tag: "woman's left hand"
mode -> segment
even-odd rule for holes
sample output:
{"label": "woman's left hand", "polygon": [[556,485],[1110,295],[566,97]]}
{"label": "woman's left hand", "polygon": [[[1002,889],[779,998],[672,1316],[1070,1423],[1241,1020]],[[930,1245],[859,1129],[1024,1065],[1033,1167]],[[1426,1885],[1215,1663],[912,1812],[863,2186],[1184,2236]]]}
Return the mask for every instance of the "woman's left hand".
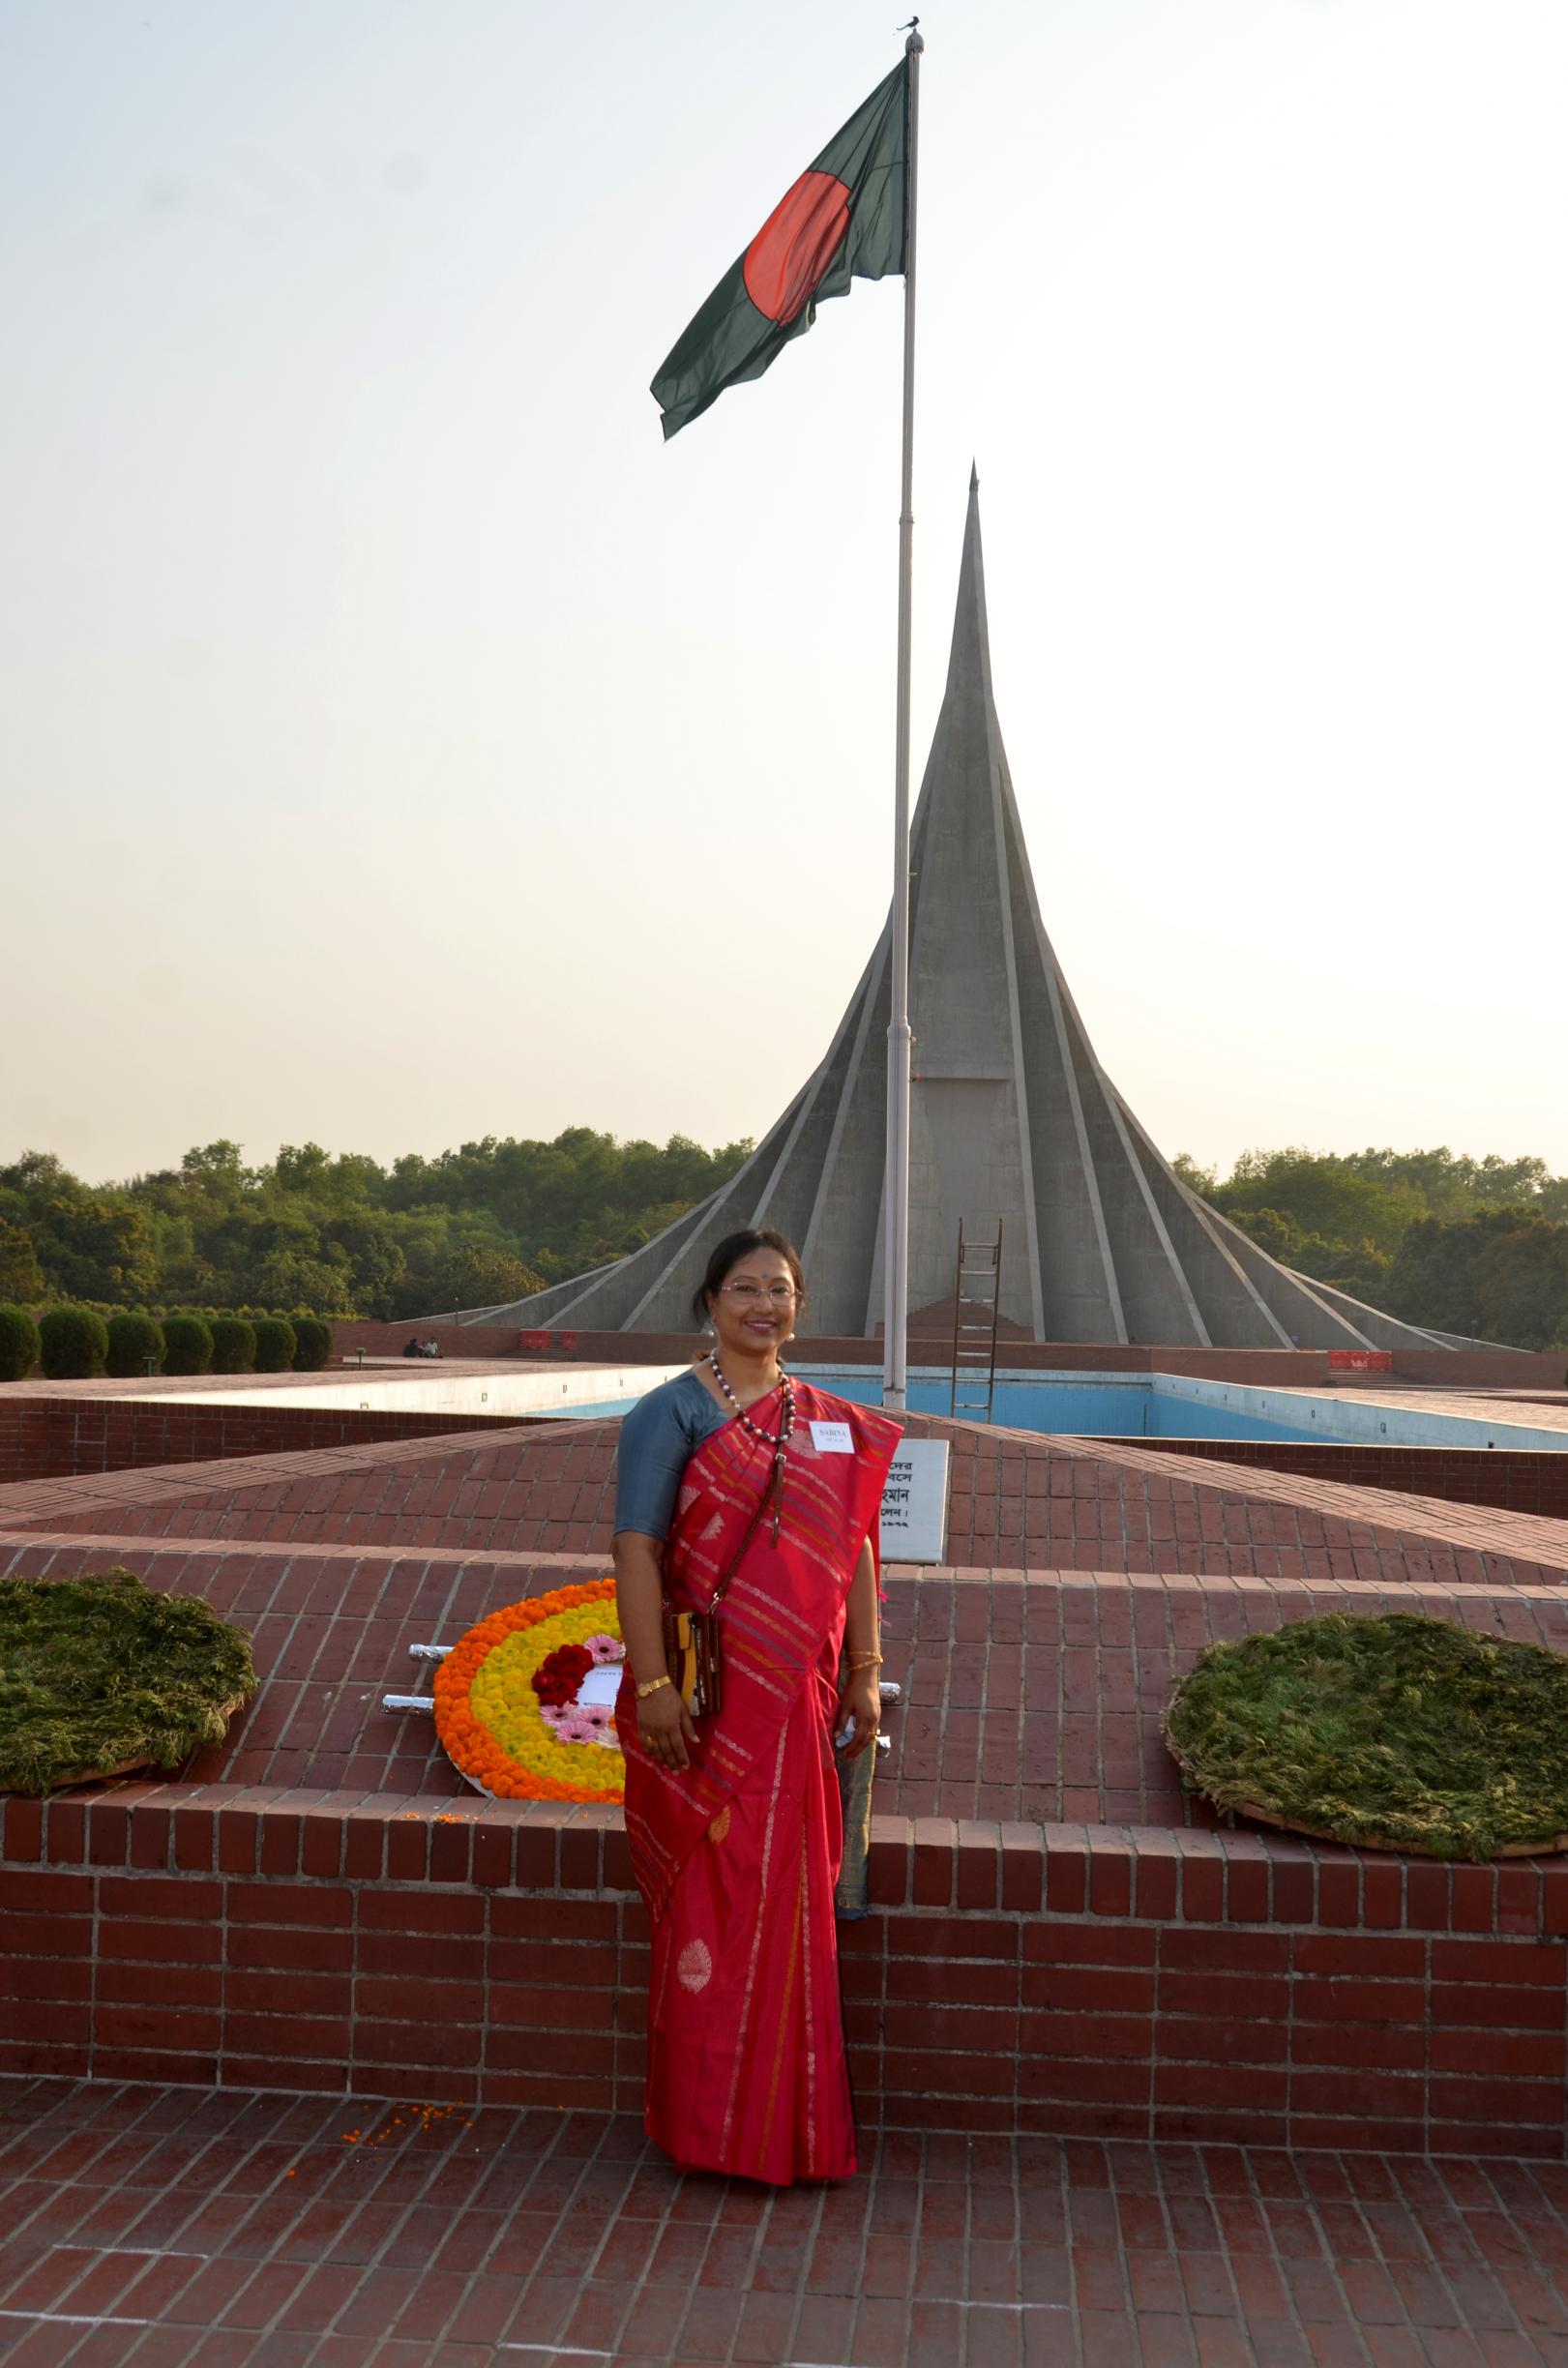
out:
{"label": "woman's left hand", "polygon": [[841,1689],[834,1732],[836,1746],[852,1715],[855,1723],[853,1737],[844,1747],[845,1757],[854,1758],[873,1744],[879,1728],[881,1707],[877,1671],[874,1667],[847,1675]]}

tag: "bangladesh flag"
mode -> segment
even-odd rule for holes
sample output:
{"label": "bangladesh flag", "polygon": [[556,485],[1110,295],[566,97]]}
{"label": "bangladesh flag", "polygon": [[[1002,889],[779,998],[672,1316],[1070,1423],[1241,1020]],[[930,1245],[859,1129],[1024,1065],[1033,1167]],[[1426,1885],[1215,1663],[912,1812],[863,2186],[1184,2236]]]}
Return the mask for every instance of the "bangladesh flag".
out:
{"label": "bangladesh flag", "polygon": [[905,269],[905,176],[908,62],[906,57],[878,86],[788,191],[666,356],[652,384],[666,440],[707,408],[725,388],[762,375],[785,343],[812,327],[816,302],[847,293],[852,277],[879,279]]}

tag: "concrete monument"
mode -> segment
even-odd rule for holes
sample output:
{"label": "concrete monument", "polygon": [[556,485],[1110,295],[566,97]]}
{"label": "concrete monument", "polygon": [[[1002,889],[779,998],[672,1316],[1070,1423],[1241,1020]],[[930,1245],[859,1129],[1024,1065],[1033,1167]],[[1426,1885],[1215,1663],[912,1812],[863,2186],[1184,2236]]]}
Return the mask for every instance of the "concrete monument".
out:
{"label": "concrete monument", "polygon": [[[952,1303],[960,1220],[972,1240],[1005,1228],[1000,1304],[1007,1325],[1040,1341],[1348,1349],[1460,1346],[1376,1312],[1280,1265],[1185,1188],[1101,1068],[1042,923],[992,695],[977,482],[972,475],[948,679],[913,824],[910,1001],[916,1042],[911,1120],[910,1309]],[[471,1311],[464,1320],[603,1330],[689,1330],[691,1291],[714,1242],[742,1225],[776,1224],[800,1245],[813,1294],[808,1327],[814,1336],[873,1335],[880,1325],[889,935],[885,928],[820,1065],[733,1178],[634,1255],[505,1307]]]}

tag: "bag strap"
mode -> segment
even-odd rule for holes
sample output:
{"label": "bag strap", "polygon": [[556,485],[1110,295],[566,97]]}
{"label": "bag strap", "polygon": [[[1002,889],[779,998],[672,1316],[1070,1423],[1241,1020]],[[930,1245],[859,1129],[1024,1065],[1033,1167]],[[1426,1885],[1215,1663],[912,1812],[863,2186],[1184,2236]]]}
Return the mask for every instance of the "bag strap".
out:
{"label": "bag strap", "polygon": [[[786,1455],[785,1441],[782,1434],[777,1441],[769,1474],[740,1543],[716,1585],[706,1607],[709,1611],[716,1609],[730,1584],[767,1509],[781,1496]],[[662,1599],[665,1610],[668,1610],[668,1601],[662,1588]],[[777,1514],[774,1532],[777,1539]]]}
{"label": "bag strap", "polygon": [[716,1609],[736,1574],[740,1564],[755,1534],[765,1512],[782,1485],[784,1458],[782,1450],[776,1450],[770,1472],[741,1541],[710,1597],[707,1609]]}
{"label": "bag strap", "polygon": [[[735,1576],[770,1503],[782,1485],[784,1458],[781,1452],[776,1451],[768,1480],[764,1485],[741,1540],[716,1585],[706,1608],[709,1612],[716,1609]],[[665,1610],[668,1610],[668,1600],[662,1587],[662,1599]]]}

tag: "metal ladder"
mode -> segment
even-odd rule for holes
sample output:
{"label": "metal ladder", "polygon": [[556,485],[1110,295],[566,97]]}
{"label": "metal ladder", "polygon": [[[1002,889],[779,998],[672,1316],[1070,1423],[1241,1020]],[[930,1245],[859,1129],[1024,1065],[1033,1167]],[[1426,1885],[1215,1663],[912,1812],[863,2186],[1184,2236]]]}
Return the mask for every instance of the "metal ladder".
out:
{"label": "metal ladder", "polygon": [[[959,1227],[955,1288],[950,1416],[962,1415],[991,1423],[993,1399],[1002,1256],[1003,1224],[999,1218],[993,1242],[967,1242],[962,1218]],[[975,1287],[972,1294],[965,1290],[968,1284]]]}

